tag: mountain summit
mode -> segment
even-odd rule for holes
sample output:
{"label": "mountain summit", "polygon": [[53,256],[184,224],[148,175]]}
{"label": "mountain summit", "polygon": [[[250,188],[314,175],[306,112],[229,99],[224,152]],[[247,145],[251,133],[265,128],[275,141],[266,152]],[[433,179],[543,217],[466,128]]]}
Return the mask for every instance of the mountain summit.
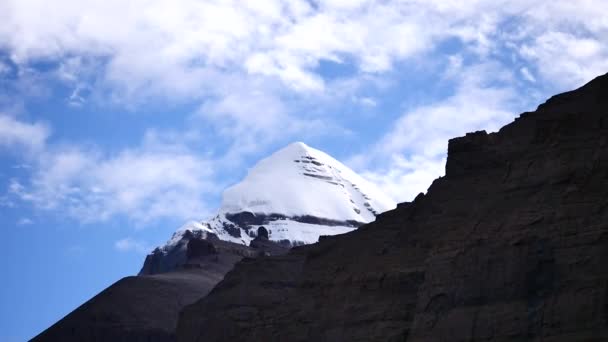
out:
{"label": "mountain summit", "polygon": [[291,250],[288,254],[238,263],[207,296],[181,311],[176,334],[178,342],[229,341],[472,341],[608,341],[608,138],[608,77],[607,73],[577,90],[554,96],[534,112],[527,112],[494,134],[479,131],[449,141],[445,176],[434,181],[425,195],[419,195],[412,203],[402,203],[394,210],[379,215],[375,221],[351,233],[323,239],[318,243]]}
{"label": "mountain summit", "polygon": [[[608,174],[608,73],[579,89],[553,97],[534,112],[528,112],[495,133],[475,132],[449,141],[446,174],[433,182],[427,193],[382,214],[372,222],[348,234],[324,238],[317,243],[295,248],[269,240],[287,237],[296,242],[302,223],[323,232],[339,223],[349,229],[348,222],[371,218],[379,199],[350,171],[324,154],[298,143],[289,146],[257,164],[243,182],[226,191],[222,209],[211,223],[192,222],[178,231],[168,245],[149,255],[140,276],[122,278],[35,338],[34,342],[107,341],[150,342],[275,341],[608,341]],[[326,217],[323,208],[333,204],[337,214]],[[278,222],[284,222],[286,231],[279,230]]]}
{"label": "mountain summit", "polygon": [[366,181],[346,166],[322,151],[312,148],[301,142],[291,144],[260,161],[251,169],[243,181],[225,190],[219,214],[211,220],[208,225],[223,240],[248,244],[255,236],[258,227],[263,225],[268,229],[270,240],[280,241],[294,245],[312,243],[316,242],[320,235],[333,235],[347,232],[374,220],[377,214],[394,208],[396,204],[373,185]]}
{"label": "mountain summit", "polygon": [[157,248],[147,257],[140,274],[155,274],[172,270],[185,262],[188,242],[192,239],[206,239],[213,236],[225,241],[248,246],[257,236],[260,229],[266,232],[270,241],[277,242],[284,247],[288,247],[317,242],[320,236],[346,233],[374,220],[376,215],[393,208],[397,205],[372,184],[332,157],[301,142],[295,142],[279,150],[256,164],[248,173],[244,180],[226,189],[218,213],[207,222],[190,221],[175,232],[170,240],[163,246]]}
{"label": "mountain summit", "polygon": [[286,254],[292,246],[317,242],[321,235],[333,235],[347,232],[375,219],[376,215],[395,207],[395,203],[351,170],[327,154],[301,143],[293,143],[257,163],[249,172],[243,181],[224,191],[222,204],[217,214],[206,222],[190,221],[176,231],[166,244],[157,248],[148,255],[138,276],[123,278],[88,301],[36,337],[33,341],[127,341],[131,342],[156,341],[175,341],[175,330],[179,313],[184,307],[207,295],[218,282],[243,258],[252,259]]}

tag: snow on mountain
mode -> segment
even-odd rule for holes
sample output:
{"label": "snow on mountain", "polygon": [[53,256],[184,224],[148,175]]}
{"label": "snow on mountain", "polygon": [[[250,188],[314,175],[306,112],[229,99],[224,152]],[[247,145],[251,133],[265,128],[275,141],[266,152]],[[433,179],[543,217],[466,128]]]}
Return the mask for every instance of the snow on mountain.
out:
{"label": "snow on mountain", "polygon": [[199,222],[193,221],[189,221],[181,227],[173,234],[171,239],[162,247],[165,249],[171,249],[177,245],[183,240],[183,236],[186,231],[193,231],[200,232],[205,239],[207,233],[214,233],[214,231],[209,228],[207,224],[203,224]]}
{"label": "snow on mountain", "polygon": [[373,185],[362,178],[346,166],[325,153],[300,142],[291,144],[260,161],[251,169],[243,181],[225,190],[218,214],[206,223],[191,222],[174,234],[168,245],[175,245],[186,230],[202,230],[215,233],[221,240],[247,244],[254,238],[258,227],[263,226],[268,230],[270,240],[282,242],[291,245],[315,243],[321,235],[333,235],[345,233],[373,220],[377,214],[394,208],[396,204]]}
{"label": "snow on mountain", "polygon": [[373,186],[338,161],[321,151],[312,148],[300,142],[289,145],[261,161],[251,169],[244,181],[224,190],[221,212],[279,213],[289,216],[310,215],[334,220],[368,222],[374,219],[376,212],[393,208],[395,204]]}

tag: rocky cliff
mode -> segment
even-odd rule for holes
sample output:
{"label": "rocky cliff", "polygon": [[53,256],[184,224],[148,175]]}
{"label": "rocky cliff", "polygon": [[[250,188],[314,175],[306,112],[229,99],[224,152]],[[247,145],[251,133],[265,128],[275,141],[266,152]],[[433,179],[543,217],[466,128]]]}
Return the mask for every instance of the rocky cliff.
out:
{"label": "rocky cliff", "polygon": [[348,234],[324,238],[317,244],[294,248],[288,255],[247,260],[239,263],[206,297],[185,309],[180,316],[177,333],[179,341],[571,341],[608,341],[608,145],[608,75],[604,75],[575,91],[553,97],[534,112],[525,113],[496,133],[477,132],[450,141],[445,176],[435,181],[426,194],[379,216],[376,221]]}
{"label": "rocky cliff", "polygon": [[260,227],[261,235],[252,241],[251,247],[220,240],[215,234],[203,234],[198,230],[184,230],[175,241],[169,255],[158,253],[149,255],[139,276],[123,278],[94,297],[33,339],[32,341],[67,342],[73,341],[102,342],[168,342],[175,341],[175,329],[179,312],[186,306],[205,296],[237,262],[244,258],[252,258],[269,255],[284,254],[288,249],[268,240],[266,231]]}

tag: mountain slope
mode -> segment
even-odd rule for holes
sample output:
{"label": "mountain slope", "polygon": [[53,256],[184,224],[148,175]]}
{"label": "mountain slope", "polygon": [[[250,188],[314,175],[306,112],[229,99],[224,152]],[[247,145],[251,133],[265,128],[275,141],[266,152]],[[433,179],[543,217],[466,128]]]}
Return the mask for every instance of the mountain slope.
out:
{"label": "mountain slope", "polygon": [[309,215],[336,221],[371,222],[377,213],[393,208],[395,204],[377,189],[341,163],[323,152],[312,148],[300,142],[295,142],[257,163],[242,182],[227,189],[224,193],[221,211],[227,213],[246,212],[270,214],[277,213],[294,217]]}
{"label": "mountain slope", "polygon": [[182,308],[207,294],[240,259],[285,254],[291,245],[316,242],[321,235],[332,235],[347,232],[373,219],[377,213],[391,208],[394,203],[346,167],[324,153],[300,143],[294,143],[261,161],[251,170],[244,181],[226,190],[221,209],[216,217],[207,223],[190,221],[176,231],[168,242],[148,255],[138,277],[127,277],[109,287],[36,337],[36,341],[173,341],[178,314]]}
{"label": "mountain slope", "polygon": [[436,180],[425,195],[378,216],[376,221],[348,234],[320,239],[319,243],[295,248],[287,255],[239,263],[209,295],[184,310],[180,316],[177,333],[179,341],[480,341],[608,341],[608,209],[608,75],[604,75],[575,91],[553,97],[534,112],[525,113],[497,133],[475,132],[449,142],[446,176]]}
{"label": "mountain slope", "polygon": [[[205,239],[211,233],[222,240],[247,245],[256,238],[258,229],[262,227],[268,232],[269,240],[277,242],[287,247],[317,242],[320,236],[335,235],[352,231],[363,224],[374,220],[377,214],[395,207],[395,203],[374,186],[332,157],[301,142],[297,142],[289,145],[260,161],[251,169],[243,181],[225,190],[223,194],[222,204],[217,215],[207,222],[189,222],[176,231],[168,242],[152,251],[147,257],[139,275],[148,275],[170,271],[178,267],[186,260],[186,245],[192,236]],[[272,253],[283,253],[277,249]]]}
{"label": "mountain slope", "polygon": [[243,181],[225,190],[218,215],[208,222],[208,227],[224,240],[247,244],[255,235],[256,228],[263,225],[268,229],[270,240],[281,241],[289,245],[315,243],[320,235],[333,235],[348,232],[363,224],[374,220],[376,215],[395,207],[395,203],[375,187],[338,161],[325,153],[310,147],[299,141],[289,145],[257,163],[249,172]]}
{"label": "mountain slope", "polygon": [[173,254],[160,260],[146,260],[146,265],[139,276],[124,278],[110,286],[31,340],[38,342],[72,341],[103,342],[109,341],[140,342],[168,342],[175,341],[175,331],[178,315],[182,308],[206,295],[238,261],[244,258],[253,258],[264,255],[284,254],[287,249],[269,241],[261,236],[251,242],[251,246],[222,241],[213,233],[202,234],[200,230],[191,230],[186,225],[183,230],[168,243]]}

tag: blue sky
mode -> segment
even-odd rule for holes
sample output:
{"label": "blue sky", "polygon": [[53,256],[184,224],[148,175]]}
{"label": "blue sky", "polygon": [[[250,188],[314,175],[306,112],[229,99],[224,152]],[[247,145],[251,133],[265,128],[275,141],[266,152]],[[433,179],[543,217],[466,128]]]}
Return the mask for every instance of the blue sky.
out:
{"label": "blue sky", "polygon": [[218,207],[222,189],[239,180],[258,159],[291,142],[303,141],[332,155],[374,182],[397,201],[410,200],[443,173],[447,139],[478,129],[495,130],[526,110],[532,110],[549,95],[577,87],[608,69],[608,10],[606,1],[455,1],[342,1],[270,0],[249,5],[240,1],[148,0],[60,1],[8,0],[0,2],[0,228],[5,248],[5,264],[0,292],[0,341],[22,341],[37,334],[114,281],[138,271],[148,250],[169,238],[172,232],[188,219],[206,219]]}

